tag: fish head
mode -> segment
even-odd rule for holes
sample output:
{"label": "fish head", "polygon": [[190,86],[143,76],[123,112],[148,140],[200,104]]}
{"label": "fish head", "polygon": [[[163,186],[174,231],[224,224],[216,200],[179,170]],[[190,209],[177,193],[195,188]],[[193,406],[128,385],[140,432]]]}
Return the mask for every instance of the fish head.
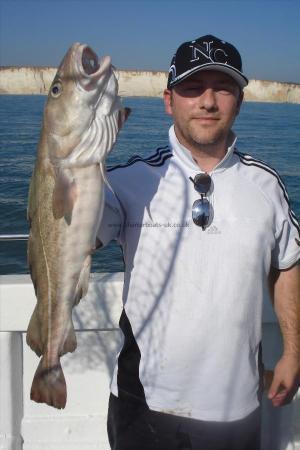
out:
{"label": "fish head", "polygon": [[52,163],[63,168],[84,166],[102,162],[107,154],[112,148],[119,130],[126,118],[126,114],[118,94],[118,84],[109,55],[98,59],[97,55],[88,45],[76,43],[67,51],[60,65],[50,88],[44,112],[43,128],[46,133],[48,145],[48,156]]}

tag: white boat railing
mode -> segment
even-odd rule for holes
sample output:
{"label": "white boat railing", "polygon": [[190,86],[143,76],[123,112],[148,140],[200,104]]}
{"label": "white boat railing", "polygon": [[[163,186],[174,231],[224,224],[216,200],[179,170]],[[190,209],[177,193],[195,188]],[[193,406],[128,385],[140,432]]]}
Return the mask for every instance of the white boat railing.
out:
{"label": "white boat railing", "polygon": [[[106,431],[106,419],[110,377],[113,369],[116,353],[121,337],[118,327],[118,322],[122,307],[121,298],[123,283],[123,272],[112,274],[92,274],[88,294],[74,310],[73,317],[78,343],[76,353],[65,355],[61,360],[66,379],[68,390],[67,406],[63,411],[30,401],[30,387],[39,359],[26,344],[25,333],[36,302],[34,291],[29,275],[0,275],[0,450],[109,450]],[[265,398],[263,402],[263,427],[262,436],[263,450],[300,450],[300,396],[296,396],[292,404],[278,409],[273,408],[270,402]],[[264,307],[263,332],[263,355],[265,367],[271,370],[281,354],[282,344],[278,325],[270,303],[266,301]]]}
{"label": "white boat railing", "polygon": [[114,274],[92,274],[88,294],[74,310],[73,317],[78,345],[76,352],[64,356],[61,360],[68,388],[68,398],[65,410],[57,410],[46,405],[36,403],[30,400],[30,387],[39,359],[26,344],[25,336],[28,323],[36,303],[34,291],[29,275],[0,275],[0,450],[109,450],[106,431],[106,419],[110,379],[114,364],[117,347],[121,338],[118,326],[119,317],[122,309],[121,298],[123,283],[123,273]]}

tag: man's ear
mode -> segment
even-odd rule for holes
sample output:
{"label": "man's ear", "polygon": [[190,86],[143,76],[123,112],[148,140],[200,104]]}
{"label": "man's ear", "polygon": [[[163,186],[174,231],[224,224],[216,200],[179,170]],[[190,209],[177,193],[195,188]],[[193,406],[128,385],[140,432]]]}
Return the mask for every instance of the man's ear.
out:
{"label": "man's ear", "polygon": [[165,108],[165,112],[170,115],[172,115],[172,91],[168,89],[165,89],[163,95]]}
{"label": "man's ear", "polygon": [[244,91],[242,90],[240,90],[239,96],[237,100],[237,105],[236,116],[238,116],[244,97]]}

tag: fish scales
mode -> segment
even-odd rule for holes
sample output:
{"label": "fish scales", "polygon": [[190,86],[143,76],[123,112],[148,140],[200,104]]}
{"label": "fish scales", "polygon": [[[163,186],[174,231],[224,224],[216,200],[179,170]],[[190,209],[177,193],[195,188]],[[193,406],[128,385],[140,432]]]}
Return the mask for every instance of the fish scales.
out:
{"label": "fish scales", "polygon": [[72,319],[72,309],[87,292],[91,262],[91,255],[96,245],[96,236],[104,206],[104,170],[105,158],[115,143],[119,129],[129,114],[129,109],[123,109],[117,92],[118,86],[109,57],[104,57],[99,61],[97,56],[87,45],[76,43],[69,50],[62,61],[50,89],[44,112],[43,122],[37,156],[29,191],[28,217],[30,228],[28,247],[28,261],[37,299],[37,304],[31,318],[27,332],[27,343],[41,358],[32,383],[31,398],[36,401],[46,403],[57,408],[65,408],[67,395],[65,378],[60,363],[61,355],[76,350],[76,339]]}

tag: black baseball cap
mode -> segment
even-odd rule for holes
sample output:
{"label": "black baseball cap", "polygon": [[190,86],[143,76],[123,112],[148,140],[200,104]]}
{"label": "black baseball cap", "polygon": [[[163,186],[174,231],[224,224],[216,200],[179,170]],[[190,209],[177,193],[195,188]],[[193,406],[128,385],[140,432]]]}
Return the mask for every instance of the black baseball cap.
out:
{"label": "black baseball cap", "polygon": [[231,44],[212,35],[205,35],[194,40],[186,42],[180,45],[172,59],[169,71],[167,88],[169,89],[176,85],[190,76],[195,72],[213,70],[224,72],[233,78],[242,89],[248,84],[248,80],[242,72],[242,62],[241,57],[237,49]]}

